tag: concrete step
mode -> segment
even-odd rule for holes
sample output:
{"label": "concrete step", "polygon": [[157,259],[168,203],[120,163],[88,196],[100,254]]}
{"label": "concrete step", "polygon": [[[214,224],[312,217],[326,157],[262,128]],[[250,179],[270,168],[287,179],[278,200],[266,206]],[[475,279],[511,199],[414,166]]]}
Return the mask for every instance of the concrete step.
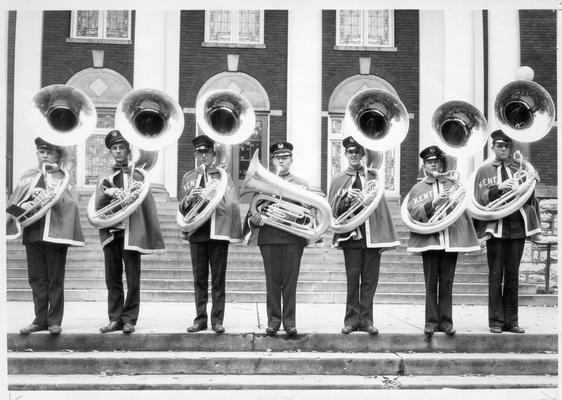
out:
{"label": "concrete step", "polygon": [[557,387],[558,376],[517,375],[499,376],[363,376],[351,375],[341,376],[319,375],[199,375],[106,375],[9,375],[8,380],[9,390],[30,391],[75,390],[104,390],[103,397],[107,396],[107,390],[256,390],[330,390],[335,388],[342,390],[425,389],[493,389],[553,388]]}
{"label": "concrete step", "polygon": [[360,375],[364,376],[387,375],[491,375],[557,375],[558,354],[537,354],[487,353],[484,357],[480,354],[466,353],[378,353],[374,352],[362,353],[274,352],[220,352],[164,351],[110,352],[100,351],[98,352],[12,352],[7,354],[9,374],[41,374],[46,371],[54,375],[101,374],[108,370],[113,374],[127,375],[132,374],[196,374],[261,375],[265,374],[314,375]]}
{"label": "concrete step", "polygon": [[120,332],[105,334],[98,333],[97,328],[93,326],[90,332],[71,332],[65,331],[57,337],[50,336],[46,331],[24,336],[17,333],[7,333],[7,347],[11,353],[26,352],[90,352],[94,351],[113,352],[128,352],[143,351],[148,354],[158,351],[183,352],[189,351],[196,352],[256,352],[379,353],[411,352],[420,353],[467,353],[476,354],[499,353],[537,353],[552,354],[558,352],[558,337],[556,333],[497,334],[460,332],[451,337],[438,333],[429,338],[420,332],[383,331],[375,337],[359,331],[349,335],[337,333],[299,331],[297,337],[289,338],[281,332],[275,337],[266,336],[263,329],[245,330],[217,335],[210,330],[202,331],[196,334],[189,334],[183,332],[152,332],[144,328],[130,335],[125,335]]}
{"label": "concrete step", "polygon": [[[143,277],[141,281],[142,290],[179,291],[186,290],[191,292],[194,286],[194,280],[189,278],[185,279],[172,278],[174,279],[150,278]],[[299,279],[297,283],[297,292],[345,292],[347,288],[347,283],[344,275],[342,280],[336,281],[309,280]],[[425,293],[425,282],[379,282],[377,289],[378,293],[394,293],[398,292],[417,293]],[[265,276],[242,280],[232,280],[227,276],[226,286],[228,291],[245,292],[255,293],[265,288]],[[106,288],[104,279],[89,278],[65,279],[65,288],[72,290],[81,290],[102,289]],[[488,294],[488,283],[466,283],[454,282],[453,293],[462,294]],[[28,279],[24,278],[14,278],[9,280],[7,285],[8,289],[25,289],[29,287]],[[536,286],[528,284],[520,284],[519,289],[519,295],[536,294]]]}
{"label": "concrete step", "polygon": [[[141,289],[141,301],[158,302],[194,302],[192,290],[151,290]],[[374,302],[381,304],[425,304],[425,293],[415,293],[403,292],[383,293],[379,292],[375,295]],[[297,292],[297,302],[318,304],[319,303],[341,304],[346,302],[346,292]],[[98,301],[102,302],[107,300],[107,291],[103,289],[93,289],[83,290],[65,289],[65,301]],[[266,299],[265,286],[262,290],[253,292],[227,291],[225,301],[235,303],[251,303],[262,302]],[[556,306],[558,302],[558,295],[519,295],[519,305]],[[453,293],[453,303],[458,305],[462,304],[471,305],[483,305],[488,304],[488,294],[457,294]],[[32,292],[28,289],[7,289],[7,301],[32,301]]]}
{"label": "concrete step", "polygon": [[[143,263],[142,270],[142,278],[151,279],[188,279],[193,277],[190,264],[172,268],[152,267]],[[235,263],[228,266],[226,274],[227,281],[242,280],[250,280],[263,276],[263,265],[249,266]],[[96,278],[104,280],[105,274],[103,266],[99,262],[92,266],[70,267],[66,269],[65,278],[67,282],[72,279],[89,279]],[[316,271],[304,270],[305,265],[300,267],[299,280],[308,281],[346,281],[345,271],[341,268],[335,271]],[[382,269],[379,275],[379,282],[424,282],[423,272],[398,272],[387,267]],[[488,273],[466,273],[461,270],[455,274],[455,283],[488,283]],[[6,272],[8,279],[27,279],[27,266],[13,268],[8,268]]]}

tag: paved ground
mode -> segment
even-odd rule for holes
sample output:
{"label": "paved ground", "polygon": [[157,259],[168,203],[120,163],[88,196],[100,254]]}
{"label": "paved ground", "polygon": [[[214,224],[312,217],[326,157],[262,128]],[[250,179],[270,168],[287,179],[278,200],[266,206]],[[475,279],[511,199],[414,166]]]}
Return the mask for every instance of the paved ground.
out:
{"label": "paved ground", "polygon": [[[141,304],[140,316],[137,325],[137,332],[183,332],[191,324],[194,317],[194,303],[158,302],[146,302]],[[375,304],[374,309],[374,323],[380,332],[422,333],[424,325],[424,305],[413,305]],[[297,304],[297,327],[301,333],[314,332],[330,333],[339,332],[343,324],[345,304]],[[65,304],[65,314],[62,327],[64,332],[97,332],[99,327],[107,322],[106,302],[70,302]],[[264,331],[267,326],[267,319],[265,303],[228,303],[226,307],[224,325],[228,332],[235,333]],[[519,324],[529,333],[554,333],[558,331],[558,307],[523,306],[519,308]],[[453,314],[454,324],[457,332],[488,333],[487,306],[461,306],[454,306]],[[7,302],[7,320],[6,329],[9,334],[15,332],[32,321],[34,315],[32,302]]]}

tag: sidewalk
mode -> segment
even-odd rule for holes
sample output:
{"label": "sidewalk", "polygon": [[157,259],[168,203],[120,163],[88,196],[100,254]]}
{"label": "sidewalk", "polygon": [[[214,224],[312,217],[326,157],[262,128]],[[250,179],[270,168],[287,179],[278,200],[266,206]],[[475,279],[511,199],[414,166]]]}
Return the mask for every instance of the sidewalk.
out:
{"label": "sidewalk", "polygon": [[[143,333],[159,333],[184,332],[192,323],[195,311],[194,303],[189,302],[146,302],[141,304],[140,314],[136,332]],[[423,333],[424,323],[424,305],[387,304],[374,304],[374,324],[381,333]],[[297,304],[297,327],[300,333],[320,332],[325,333],[338,333],[342,328],[345,309],[345,304]],[[105,302],[66,302],[62,333],[83,333],[98,332],[99,327],[107,323],[107,306]],[[268,324],[265,303],[226,303],[224,325],[228,333],[264,332]],[[549,334],[558,332],[558,307],[530,306],[519,306],[519,324],[529,333]],[[454,326],[458,333],[488,333],[487,314],[487,306],[477,306],[455,305],[453,309]],[[21,328],[32,322],[34,315],[32,302],[7,302],[6,333],[16,333]],[[209,313],[211,308],[209,303],[208,308]]]}

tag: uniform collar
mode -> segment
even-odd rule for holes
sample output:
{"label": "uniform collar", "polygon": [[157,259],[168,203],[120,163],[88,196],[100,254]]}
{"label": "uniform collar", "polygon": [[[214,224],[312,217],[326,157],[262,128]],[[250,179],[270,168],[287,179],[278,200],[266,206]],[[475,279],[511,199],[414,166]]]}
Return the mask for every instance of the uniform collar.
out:
{"label": "uniform collar", "polygon": [[495,167],[502,165],[502,163],[506,166],[510,166],[513,164],[515,164],[515,162],[512,157],[511,157],[504,161],[502,161],[495,159],[492,161],[492,165],[497,166]]}

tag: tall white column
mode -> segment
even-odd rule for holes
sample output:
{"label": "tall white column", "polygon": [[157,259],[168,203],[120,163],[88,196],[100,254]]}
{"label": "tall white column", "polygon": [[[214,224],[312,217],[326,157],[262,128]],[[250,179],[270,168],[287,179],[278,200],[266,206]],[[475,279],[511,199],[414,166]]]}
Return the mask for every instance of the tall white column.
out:
{"label": "tall white column", "polygon": [[15,183],[26,170],[35,166],[37,162],[34,153],[30,153],[29,149],[35,149],[34,140],[37,134],[29,124],[29,115],[31,100],[36,93],[41,87],[41,60],[43,15],[41,11],[18,11],[16,26],[14,78],[14,166],[13,178]]}
{"label": "tall white column", "polygon": [[319,187],[321,180],[321,87],[321,70],[322,18],[321,10],[317,8],[310,8],[303,6],[289,10],[288,73],[288,80],[287,131],[288,141],[294,144],[294,162],[292,168],[293,173],[307,180],[310,185]]}
{"label": "tall white column", "polygon": [[497,125],[494,114],[494,105],[495,99],[500,89],[506,84],[514,80],[517,70],[520,65],[520,57],[519,24],[518,10],[510,10],[506,9],[496,10],[493,9],[488,11],[488,33],[489,37],[488,60],[488,106],[489,124],[491,130],[497,129]]}
{"label": "tall white column", "polygon": [[[134,89],[147,88],[161,90],[170,95],[177,101],[179,89],[179,11],[151,10],[136,10],[135,27]],[[149,174],[152,183],[157,186],[162,185],[174,197],[176,193],[177,144],[159,152],[159,160]]]}

